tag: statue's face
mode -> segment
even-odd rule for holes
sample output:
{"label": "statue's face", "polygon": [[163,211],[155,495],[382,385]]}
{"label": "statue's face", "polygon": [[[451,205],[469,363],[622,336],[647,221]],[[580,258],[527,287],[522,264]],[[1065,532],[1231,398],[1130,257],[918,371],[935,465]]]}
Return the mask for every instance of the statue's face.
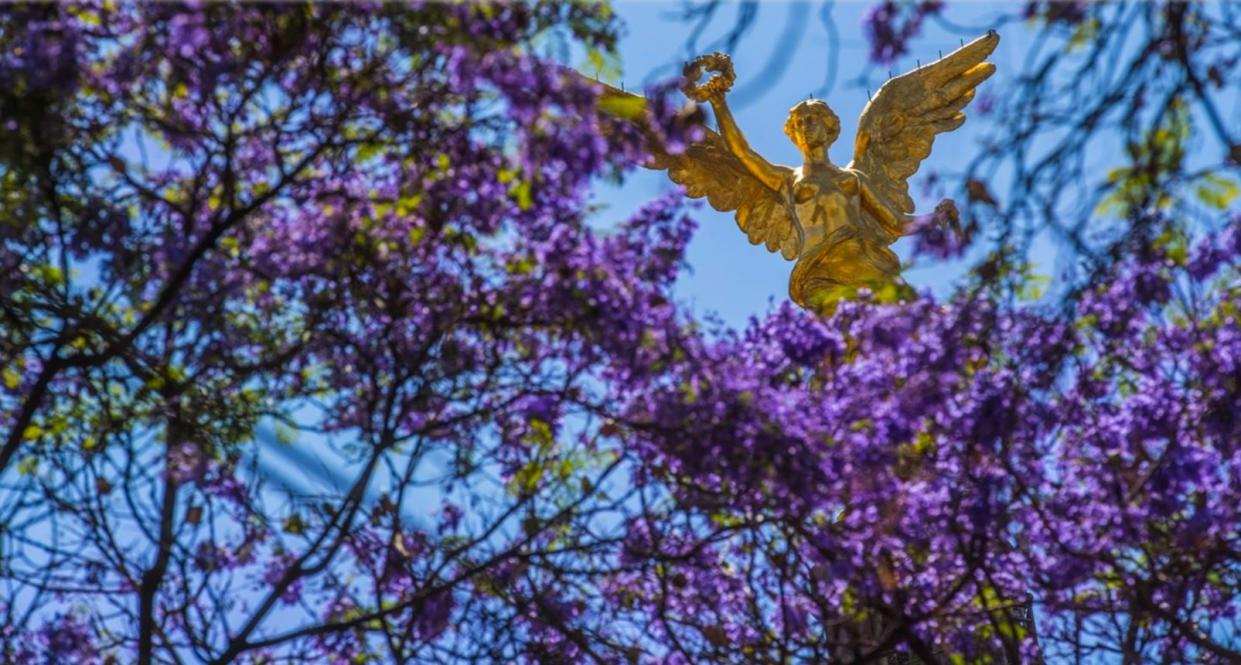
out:
{"label": "statue's face", "polygon": [[829,147],[838,138],[840,131],[838,123],[832,122],[834,118],[809,110],[799,110],[792,113],[791,122],[794,141],[804,150],[822,147]]}

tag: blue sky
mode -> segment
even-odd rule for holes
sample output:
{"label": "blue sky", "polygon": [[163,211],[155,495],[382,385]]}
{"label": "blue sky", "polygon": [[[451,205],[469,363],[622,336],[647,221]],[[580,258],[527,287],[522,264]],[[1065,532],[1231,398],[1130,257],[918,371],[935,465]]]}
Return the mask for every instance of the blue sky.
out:
{"label": "blue sky", "polygon": [[[872,3],[848,2],[828,4],[835,35],[823,21],[820,6],[785,2],[763,2],[754,26],[732,54],[737,75],[734,92],[743,92],[765,68],[774,50],[788,51],[789,63],[766,91],[733,109],[752,146],[771,161],[798,166],[801,158],[782,130],[788,108],[812,93],[827,100],[842,120],[842,136],[830,152],[835,164],[848,164],[857,119],[867,99],[867,90],[875,91],[889,75],[886,66],[880,70],[870,64],[861,18]],[[761,314],[787,296],[787,279],[793,264],[748,243],[729,213],[718,213],[704,206],[695,215],[702,224],[688,251],[691,269],[678,284],[679,297],[699,313],[714,312],[731,325],[743,325],[749,317]],[[627,27],[620,46],[624,83],[630,90],[678,72],[681,64],[697,54],[685,51],[690,26],[675,19],[682,6],[678,0],[620,1],[614,5]],[[913,181],[913,190],[920,189],[924,175],[932,171],[949,172],[964,164],[978,144],[979,121],[976,113],[962,128],[937,140],[932,154]],[[608,217],[619,218],[671,186],[662,173],[642,171],[619,187],[599,186],[596,200],[609,206]],[[983,91],[997,92],[1006,76],[1019,71],[1031,37],[1022,23],[1000,30],[1002,40],[991,60],[1000,68],[995,77],[983,84]],[[962,34],[950,33],[935,22],[927,22],[911,53],[892,66],[897,75],[959,47]],[[999,13],[995,5],[958,1],[947,5],[944,16],[956,26],[977,26],[979,36]],[[960,272],[959,266],[936,266],[909,269],[904,276],[916,288],[946,292]],[[730,28],[741,4],[726,3],[699,40],[698,52],[705,52]],[[794,50],[788,50],[786,34],[790,22],[805,23],[804,34]],[[835,84],[827,89],[833,49],[836,57]],[[907,239],[896,244],[897,253],[908,260]],[[920,204],[919,212],[931,210],[932,204]],[[1011,13],[1012,6],[998,8]]]}

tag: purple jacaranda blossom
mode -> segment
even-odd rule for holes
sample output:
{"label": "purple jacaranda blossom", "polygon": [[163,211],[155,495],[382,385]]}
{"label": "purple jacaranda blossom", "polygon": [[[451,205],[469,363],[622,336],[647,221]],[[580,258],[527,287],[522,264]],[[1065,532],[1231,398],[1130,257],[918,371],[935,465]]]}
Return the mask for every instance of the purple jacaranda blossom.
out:
{"label": "purple jacaranda blossom", "polygon": [[230,548],[209,541],[199,542],[194,555],[193,562],[195,567],[202,571],[207,572],[222,570],[236,566],[239,562],[235,554]]}
{"label": "purple jacaranda blossom", "polygon": [[1058,22],[1073,25],[1080,23],[1087,17],[1090,3],[1080,0],[1029,0],[1023,8],[1022,13],[1026,19],[1042,18],[1049,23],[1054,23]]}
{"label": "purple jacaranda blossom", "polygon": [[19,635],[9,630],[3,637],[8,646],[16,646],[16,652],[5,652],[19,662],[54,664],[69,662],[93,665],[105,662],[104,655],[100,649],[95,630],[78,615],[65,612],[51,615],[36,632],[29,635]]}
{"label": "purple jacaranda blossom", "polygon": [[228,501],[236,505],[244,505],[249,492],[242,480],[236,476],[237,470],[227,465],[208,463],[208,467],[200,482],[204,490],[208,494]]}
{"label": "purple jacaranda blossom", "polygon": [[85,25],[70,12],[55,6],[15,6],[4,7],[4,21],[13,40],[0,51],[0,84],[11,90],[41,97],[46,93],[69,94],[77,84],[81,69],[79,58],[84,47],[80,35]]}
{"label": "purple jacaranda blossom", "polygon": [[286,604],[295,604],[302,598],[303,581],[289,571],[297,564],[296,557],[293,553],[284,553],[273,556],[266,562],[262,580],[269,588],[273,588],[287,578],[291,578],[280,591],[280,601]]}
{"label": "purple jacaranda blossom", "polygon": [[[366,654],[367,650],[363,643],[348,636],[335,633],[328,632],[314,638],[314,644],[323,661],[335,665],[350,665]],[[328,622],[339,621],[348,617],[358,609],[357,603],[351,598],[346,595],[337,595],[325,605],[323,619]]]}
{"label": "purple jacaranda blossom", "polygon": [[[1233,318],[1217,319],[1204,329],[1156,314],[1171,305],[1173,280],[1189,278],[1155,245],[1141,246],[1080,302],[1083,319],[1072,325],[1037,307],[1007,311],[985,297],[940,303],[923,300],[903,307],[847,303],[826,323],[787,307],[743,334],[709,342],[680,338],[677,379],[662,378],[630,394],[635,444],[651,446],[662,472],[677,478],[682,501],[706,511],[738,509],[782,523],[806,524],[805,515],[822,515],[794,560],[823,560],[809,574],[829,606],[860,594],[885,607],[900,600],[900,612],[933,612],[946,593],[977,594],[960,576],[980,565],[996,574],[987,592],[1018,600],[1037,590],[1050,606],[1087,613],[1078,596],[1123,571],[1135,580],[1159,575],[1154,569],[1134,569],[1113,548],[1159,542],[1165,555],[1192,562],[1199,547],[1217,552],[1231,538],[1214,529],[1236,473],[1235,418],[1236,380],[1237,340]],[[616,598],[655,598],[648,611],[665,613],[669,597],[655,571],[617,577]],[[624,561],[663,560],[660,550],[649,520],[630,522]],[[968,645],[978,627],[966,618],[946,616],[923,625],[949,644]],[[843,340],[807,373],[801,338]],[[1228,255],[1231,229],[1194,250],[1199,256]],[[1071,366],[1074,358],[1108,358],[1112,348],[1127,349],[1118,364]],[[1170,366],[1199,367],[1188,382],[1165,373]],[[1217,292],[1212,306],[1234,307],[1236,292]],[[1212,610],[1221,622],[1234,611],[1232,600],[1222,600]],[[1013,524],[1023,525],[1017,542],[1008,547]],[[1118,490],[1128,497],[1122,505],[1105,499]],[[971,543],[995,542],[984,554]],[[772,587],[770,598],[795,591]],[[1188,592],[1167,587],[1170,599]],[[1040,570],[1033,579],[1017,570]]]}
{"label": "purple jacaranda blossom", "polygon": [[540,396],[531,396],[524,400],[520,408],[521,414],[526,420],[537,420],[547,425],[552,425],[557,422],[559,418],[557,401],[554,396],[546,395]]}
{"label": "purple jacaranda blossom", "polygon": [[171,445],[168,455],[167,467],[169,475],[178,482],[182,483],[198,479],[206,472],[208,464],[207,456],[198,444],[191,442],[179,442]]}
{"label": "purple jacaranda blossom", "polygon": [[985,116],[991,114],[995,109],[998,103],[998,100],[995,94],[988,92],[984,92],[978,95],[972,106],[973,110],[980,115]]}
{"label": "purple jacaranda blossom", "polygon": [[1241,252],[1241,224],[1234,222],[1223,231],[1222,237],[1209,239],[1200,243],[1189,258],[1188,271],[1191,278],[1200,281],[1205,281],[1222,268],[1227,267],[1230,263],[1234,267],[1238,256]]}
{"label": "purple jacaranda blossom", "polygon": [[440,533],[456,530],[460,524],[461,520],[465,513],[461,507],[454,503],[450,502],[445,502],[441,508],[441,515],[438,529]]}
{"label": "purple jacaranda blossom", "polygon": [[176,53],[183,58],[189,58],[193,56],[201,49],[207,48],[210,40],[210,34],[205,23],[206,17],[200,12],[194,11],[187,7],[180,11],[176,12],[168,22],[169,36],[169,42],[176,45]]}
{"label": "purple jacaranda blossom", "polygon": [[939,0],[919,0],[915,2],[903,3],[892,0],[886,0],[878,3],[867,11],[863,19],[863,28],[870,45],[870,56],[873,61],[882,64],[890,64],[894,62],[908,51],[908,42],[920,32],[922,23],[927,15],[938,13],[943,9],[944,3]]}
{"label": "purple jacaranda blossom", "polygon": [[936,208],[934,212],[916,217],[908,231],[916,237],[914,251],[916,255],[941,259],[958,258],[967,250],[977,228],[973,220],[962,226],[959,213],[952,201],[945,199]]}
{"label": "purple jacaranda blossom", "polygon": [[411,628],[420,639],[432,639],[440,634],[448,628],[455,602],[451,593],[446,591],[441,591],[432,594],[414,606]]}

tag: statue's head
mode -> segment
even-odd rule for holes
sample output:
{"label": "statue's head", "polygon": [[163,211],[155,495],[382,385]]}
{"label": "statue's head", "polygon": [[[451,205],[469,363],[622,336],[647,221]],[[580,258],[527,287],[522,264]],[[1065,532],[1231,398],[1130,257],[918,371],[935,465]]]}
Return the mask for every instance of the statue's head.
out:
{"label": "statue's head", "polygon": [[815,147],[829,147],[840,135],[840,119],[823,100],[805,100],[791,107],[785,126],[785,132],[802,151]]}

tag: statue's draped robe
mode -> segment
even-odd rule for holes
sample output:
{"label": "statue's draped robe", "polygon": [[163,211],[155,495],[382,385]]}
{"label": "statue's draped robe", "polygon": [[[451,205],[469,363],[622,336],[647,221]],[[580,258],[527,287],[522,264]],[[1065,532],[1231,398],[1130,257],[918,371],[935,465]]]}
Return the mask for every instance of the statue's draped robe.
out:
{"label": "statue's draped robe", "polygon": [[793,195],[797,217],[806,229],[805,249],[798,258],[789,282],[790,297],[801,306],[817,311],[826,301],[863,287],[878,291],[888,285],[901,286],[899,258],[888,246],[900,234],[886,228],[869,214],[861,210],[862,187],[866,185],[865,175],[854,171],[845,170],[836,187],[812,192],[805,189],[818,189],[813,185],[802,185]]}

